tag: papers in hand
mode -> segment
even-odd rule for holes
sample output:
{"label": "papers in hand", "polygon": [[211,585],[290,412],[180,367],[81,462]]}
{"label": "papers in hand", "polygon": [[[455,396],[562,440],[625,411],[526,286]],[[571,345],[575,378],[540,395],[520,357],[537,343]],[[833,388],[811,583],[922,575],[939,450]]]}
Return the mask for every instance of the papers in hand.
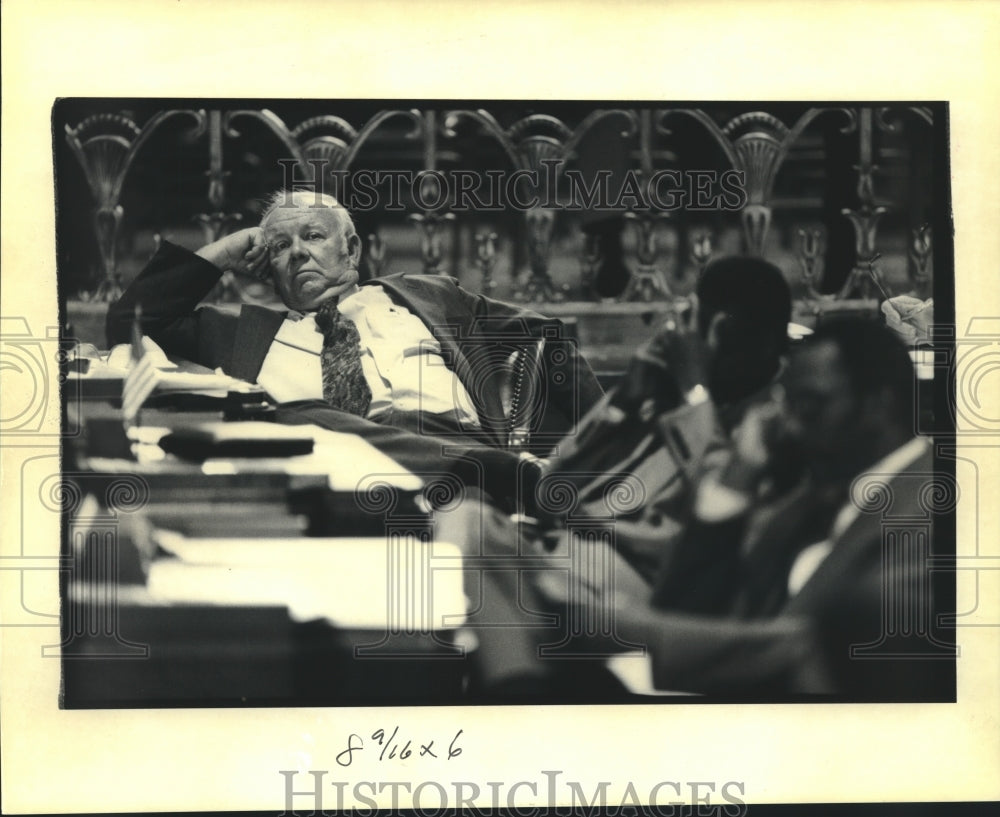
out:
{"label": "papers in hand", "polygon": [[294,620],[328,619],[338,626],[362,629],[420,631],[451,629],[463,622],[466,610],[459,547],[449,543],[420,541],[416,538],[307,538],[241,539],[189,538],[166,530],[154,533],[157,545],[175,557],[153,561],[148,578],[148,591],[154,598],[175,603],[205,603],[225,605],[285,605]]}

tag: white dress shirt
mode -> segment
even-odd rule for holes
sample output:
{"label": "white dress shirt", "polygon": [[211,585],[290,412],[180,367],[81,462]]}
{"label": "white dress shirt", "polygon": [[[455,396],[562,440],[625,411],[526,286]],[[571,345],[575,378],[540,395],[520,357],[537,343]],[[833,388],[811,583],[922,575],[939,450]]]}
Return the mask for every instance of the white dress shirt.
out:
{"label": "white dress shirt", "polygon": [[[468,393],[456,375],[445,365],[439,344],[422,321],[405,307],[394,303],[380,286],[365,286],[340,301],[337,309],[355,324],[359,332],[362,369],[373,395],[367,417],[375,419],[391,410],[442,413],[454,411],[463,422],[479,426],[478,415]],[[292,313],[281,325],[264,359],[257,380],[277,402],[323,398],[321,361],[323,336],[316,326],[313,315],[300,316]]]}

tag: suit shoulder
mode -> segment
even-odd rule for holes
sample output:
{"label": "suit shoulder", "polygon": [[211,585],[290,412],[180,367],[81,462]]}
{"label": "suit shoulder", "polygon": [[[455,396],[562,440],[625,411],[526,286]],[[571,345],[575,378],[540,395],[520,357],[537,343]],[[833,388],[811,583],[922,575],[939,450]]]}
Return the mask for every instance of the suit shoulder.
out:
{"label": "suit shoulder", "polygon": [[388,275],[365,281],[362,286],[381,285],[403,289],[410,288],[431,289],[438,290],[445,289],[454,290],[460,287],[458,279],[448,275],[402,272]]}
{"label": "suit shoulder", "polygon": [[432,275],[425,272],[395,272],[389,275],[384,275],[379,278],[372,278],[364,282],[361,286],[370,286],[374,284],[396,283],[411,284],[415,286],[459,286],[458,279],[451,275]]}

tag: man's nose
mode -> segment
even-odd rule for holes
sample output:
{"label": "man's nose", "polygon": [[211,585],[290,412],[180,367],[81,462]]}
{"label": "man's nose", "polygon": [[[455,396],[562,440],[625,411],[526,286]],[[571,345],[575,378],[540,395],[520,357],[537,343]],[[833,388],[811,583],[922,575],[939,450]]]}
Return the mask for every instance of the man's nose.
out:
{"label": "man's nose", "polygon": [[291,258],[302,258],[307,255],[304,243],[297,237],[292,237],[289,249],[289,254]]}

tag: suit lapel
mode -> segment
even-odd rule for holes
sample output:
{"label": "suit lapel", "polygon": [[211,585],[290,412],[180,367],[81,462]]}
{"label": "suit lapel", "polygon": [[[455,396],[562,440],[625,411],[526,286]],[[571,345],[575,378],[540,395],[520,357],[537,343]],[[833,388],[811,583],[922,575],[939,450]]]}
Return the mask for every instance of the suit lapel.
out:
{"label": "suit lapel", "polygon": [[237,327],[230,370],[232,376],[251,382],[255,382],[268,351],[277,333],[285,318],[285,314],[277,311],[256,305],[244,305],[241,310],[240,317]]}
{"label": "suit lapel", "polygon": [[819,566],[798,595],[787,605],[790,611],[813,604],[831,593],[833,588],[843,587],[847,583],[858,581],[866,566],[877,565],[882,557],[883,540],[887,534],[886,528],[894,519],[904,523],[919,523],[930,515],[920,508],[912,480],[914,475],[931,473],[933,469],[933,455],[928,449],[920,457],[887,480],[887,494],[891,504],[880,510],[859,513],[832,543],[832,550]]}
{"label": "suit lapel", "polygon": [[742,550],[745,576],[742,591],[735,604],[735,609],[739,614],[754,617],[771,615],[786,601],[789,571],[796,557],[805,547],[823,539],[823,530],[830,526],[841,500],[822,496],[810,485],[803,483],[777,502],[751,517],[744,535]]}

